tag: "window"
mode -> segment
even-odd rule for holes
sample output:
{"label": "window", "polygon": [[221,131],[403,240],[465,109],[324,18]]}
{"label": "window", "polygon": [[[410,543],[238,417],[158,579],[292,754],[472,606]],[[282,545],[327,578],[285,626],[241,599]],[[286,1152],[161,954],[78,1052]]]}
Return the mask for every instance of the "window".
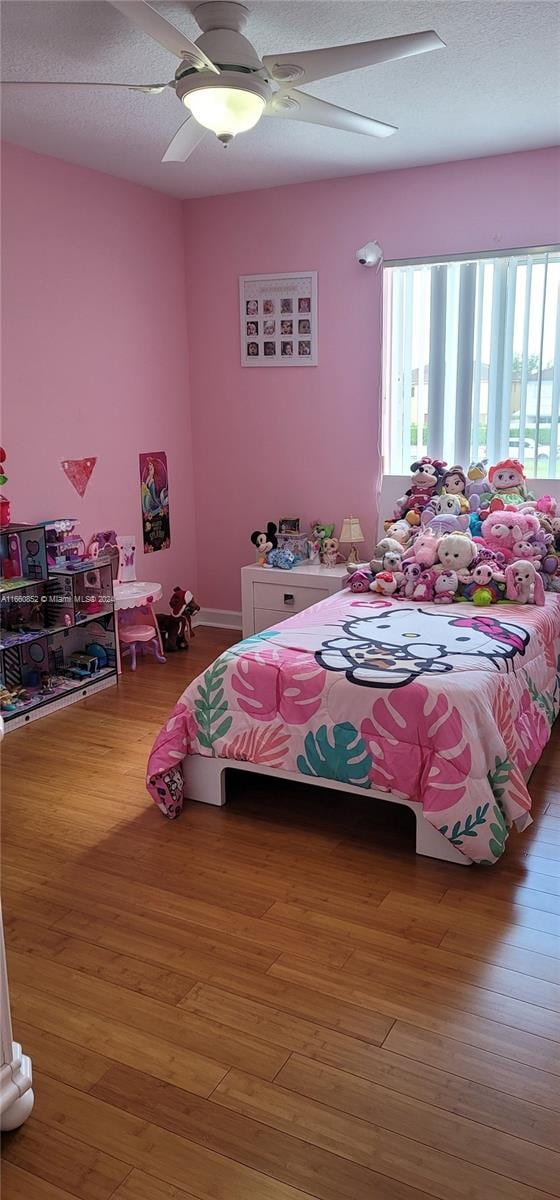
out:
{"label": "window", "polygon": [[384,268],[384,329],[383,436],[385,471],[394,474],[408,474],[411,462],[425,454],[445,459],[449,464],[514,457],[524,461],[527,477],[560,478],[559,415],[560,375],[560,249],[495,256],[486,256],[436,263],[400,264]]}

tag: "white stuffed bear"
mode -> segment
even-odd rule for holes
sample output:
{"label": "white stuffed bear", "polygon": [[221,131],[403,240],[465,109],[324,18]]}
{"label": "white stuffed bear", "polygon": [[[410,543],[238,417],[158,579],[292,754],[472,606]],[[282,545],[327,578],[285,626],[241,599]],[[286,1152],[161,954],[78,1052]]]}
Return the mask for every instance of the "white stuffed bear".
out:
{"label": "white stuffed bear", "polygon": [[467,582],[470,578],[469,569],[477,555],[478,548],[469,536],[461,533],[456,534],[451,533],[441,537],[437,550],[438,561],[433,569],[438,573],[452,571],[456,573],[460,582]]}

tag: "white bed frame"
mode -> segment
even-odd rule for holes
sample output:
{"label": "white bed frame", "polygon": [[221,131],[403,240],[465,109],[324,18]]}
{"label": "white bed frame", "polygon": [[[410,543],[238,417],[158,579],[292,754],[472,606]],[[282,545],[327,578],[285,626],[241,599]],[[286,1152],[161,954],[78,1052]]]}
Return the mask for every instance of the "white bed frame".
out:
{"label": "white bed frame", "polygon": [[[185,782],[184,798],[222,807],[226,801],[227,771],[240,770],[284,780],[288,783],[307,784],[332,789],[343,793],[370,797],[402,805],[412,810],[416,819],[416,850],[418,854],[469,867],[471,862],[424,818],[422,806],[419,802],[400,798],[389,793],[360,787],[319,777],[315,778],[245,762],[192,755],[183,760],[183,770]],[[409,477],[389,476],[383,479],[379,504],[378,536],[383,537],[383,519],[391,513],[398,498],[403,495],[410,483]],[[537,496],[554,493],[558,488],[558,480],[529,480],[528,487]]]}
{"label": "white bed frame", "polygon": [[298,773],[268,768],[260,765],[228,759],[204,757],[199,755],[189,755],[183,761],[183,770],[185,782],[184,798],[222,807],[226,801],[227,772],[239,770],[284,780],[288,783],[310,785],[337,790],[342,793],[383,800],[406,806],[414,812],[416,819],[416,853],[465,866],[472,865],[459,851],[424,818],[421,803],[399,798],[389,793],[355,786],[318,777],[303,776]]}

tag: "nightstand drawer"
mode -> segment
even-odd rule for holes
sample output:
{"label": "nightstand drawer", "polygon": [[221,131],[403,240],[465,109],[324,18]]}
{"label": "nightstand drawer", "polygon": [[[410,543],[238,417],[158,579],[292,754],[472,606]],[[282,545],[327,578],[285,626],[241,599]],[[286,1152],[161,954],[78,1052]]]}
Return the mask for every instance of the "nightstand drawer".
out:
{"label": "nightstand drawer", "polygon": [[299,586],[295,579],[292,583],[288,576],[285,584],[258,582],[253,583],[253,601],[255,609],[267,610],[287,616],[295,612],[300,612],[330,595],[327,587],[313,587]]}
{"label": "nightstand drawer", "polygon": [[278,624],[287,618],[288,614],[286,611],[275,611],[268,609],[261,609],[255,608],[253,616],[254,620],[254,634],[259,633],[274,625]]}

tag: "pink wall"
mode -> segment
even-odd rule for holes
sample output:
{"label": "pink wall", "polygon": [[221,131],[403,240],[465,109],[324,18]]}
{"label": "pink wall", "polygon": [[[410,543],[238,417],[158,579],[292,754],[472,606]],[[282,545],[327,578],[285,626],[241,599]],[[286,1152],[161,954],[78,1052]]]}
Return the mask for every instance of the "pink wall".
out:
{"label": "pink wall", "polygon": [[[137,577],[164,583],[163,607],[175,583],[195,588],[195,557],[182,202],[102,174],[7,145],[3,147],[2,200],[3,242],[2,441],[8,453],[6,494],[11,498],[14,520],[31,520],[60,515],[78,515],[83,536],[107,527],[137,535]],[[146,556],[142,553],[138,453],[166,449],[170,472],[171,548]],[[61,459],[97,455],[98,461],[84,499],[80,499],[60,469]]]}
{"label": "pink wall", "polygon": [[[560,242],[560,150],[552,149],[191,201],[184,204],[188,276],[197,283],[189,289],[187,317],[191,352],[190,366],[200,595],[205,606],[237,610],[240,606],[239,567],[253,559],[249,531],[284,514],[340,522],[345,515],[358,514],[371,544],[376,522],[376,485],[379,477],[380,323],[380,276],[355,264],[354,249],[372,238],[380,241],[387,259],[520,247]],[[313,368],[242,369],[239,362],[238,275],[318,269],[319,273],[319,367]]]}

